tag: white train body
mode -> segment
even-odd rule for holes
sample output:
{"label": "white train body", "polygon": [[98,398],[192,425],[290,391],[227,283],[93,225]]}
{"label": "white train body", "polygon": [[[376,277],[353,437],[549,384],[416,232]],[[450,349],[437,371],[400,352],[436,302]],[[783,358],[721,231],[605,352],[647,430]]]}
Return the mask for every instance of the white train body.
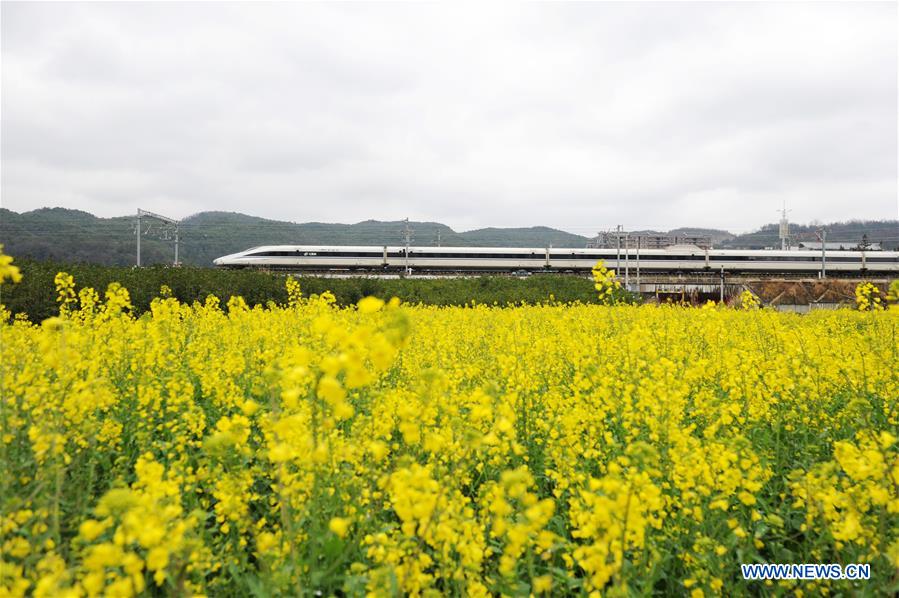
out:
{"label": "white train body", "polygon": [[[254,268],[318,271],[401,271],[407,268],[420,272],[494,272],[525,270],[533,272],[589,271],[597,261],[603,260],[607,267],[620,270],[637,267],[638,257],[635,249],[621,250],[619,260],[616,249],[568,248],[423,247],[410,247],[408,257],[403,246],[309,246],[278,245],[256,247],[214,260],[217,266],[233,268],[249,267]],[[675,246],[664,249],[640,250],[639,255],[640,272],[652,273],[712,271],[799,274],[814,275],[822,270],[822,253],[814,251],[744,250],[703,249],[693,246]],[[899,251],[827,251],[824,255],[826,272],[852,275],[899,275]]]}

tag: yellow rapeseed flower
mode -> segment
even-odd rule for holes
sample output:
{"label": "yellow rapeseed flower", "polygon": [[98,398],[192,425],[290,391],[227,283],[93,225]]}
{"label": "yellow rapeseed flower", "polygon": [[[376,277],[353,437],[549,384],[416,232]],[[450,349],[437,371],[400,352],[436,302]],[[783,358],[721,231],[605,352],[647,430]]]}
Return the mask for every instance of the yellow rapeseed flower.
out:
{"label": "yellow rapeseed flower", "polygon": [[341,538],[345,538],[350,526],[350,522],[347,518],[335,517],[329,520],[329,530]]}

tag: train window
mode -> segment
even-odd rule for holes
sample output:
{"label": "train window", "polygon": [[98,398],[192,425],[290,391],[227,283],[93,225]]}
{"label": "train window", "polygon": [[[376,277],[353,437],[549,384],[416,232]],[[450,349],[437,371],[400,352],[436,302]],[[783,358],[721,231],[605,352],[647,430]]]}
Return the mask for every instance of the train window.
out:
{"label": "train window", "polygon": [[[821,262],[821,257],[820,253],[815,255],[775,256],[741,255],[721,256],[710,256],[710,262],[725,261],[751,261],[774,262]],[[833,256],[829,254],[826,257],[827,261],[838,263],[861,263],[861,257]]]}
{"label": "train window", "polygon": [[802,261],[814,261],[817,259],[813,256],[768,256],[746,255],[732,255],[728,256],[710,256],[710,262],[723,261],[762,261],[766,262],[779,261],[793,262]]}
{"label": "train window", "polygon": [[298,256],[319,257],[340,257],[363,258],[383,258],[383,252],[346,252],[342,251],[326,252],[300,252],[296,251],[270,251],[258,252],[248,255],[254,257],[294,257]]}
{"label": "train window", "polygon": [[342,257],[365,258],[383,258],[383,252],[329,252],[325,255],[328,257]]}
{"label": "train window", "polygon": [[511,254],[489,253],[490,254],[468,253],[459,254],[447,253],[428,253],[410,252],[409,259],[514,259],[545,259],[545,255],[539,255],[531,253]]}
{"label": "train window", "polygon": [[[833,257],[827,256],[827,262],[850,263],[861,263],[861,257],[839,257],[841,256]],[[820,256],[819,258],[815,261],[820,261]]]}
{"label": "train window", "polygon": [[[669,254],[659,255],[649,255],[641,253],[639,257],[641,261],[705,261],[705,255],[698,255],[694,256],[688,255],[673,255]],[[623,252],[621,255],[621,261],[635,262],[638,258],[634,252],[626,256]],[[602,259],[606,261],[616,261],[616,256],[609,256],[595,257],[591,259]]]}
{"label": "train window", "polygon": [[[593,261],[615,259],[615,255],[609,256],[602,256],[583,254],[578,254],[566,253],[562,254],[558,253],[550,253],[550,260],[588,260]],[[545,255],[539,256],[540,257],[545,259]],[[622,259],[624,259],[624,254],[622,254]]]}

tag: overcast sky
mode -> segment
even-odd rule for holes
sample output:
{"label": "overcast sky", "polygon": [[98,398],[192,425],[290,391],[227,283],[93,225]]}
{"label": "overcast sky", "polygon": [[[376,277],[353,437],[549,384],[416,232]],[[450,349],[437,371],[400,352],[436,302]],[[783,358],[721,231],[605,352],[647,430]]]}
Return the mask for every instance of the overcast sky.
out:
{"label": "overcast sky", "polygon": [[291,221],[435,220],[463,230],[485,226],[549,225],[585,235],[620,224],[628,228],[703,226],[745,231],[775,220],[784,200],[795,222],[897,217],[897,7],[895,3],[841,3],[357,4],[2,3],[2,206],[17,211],[58,205],[106,216],[125,215],[140,208],[178,217],[205,210],[226,210]]}

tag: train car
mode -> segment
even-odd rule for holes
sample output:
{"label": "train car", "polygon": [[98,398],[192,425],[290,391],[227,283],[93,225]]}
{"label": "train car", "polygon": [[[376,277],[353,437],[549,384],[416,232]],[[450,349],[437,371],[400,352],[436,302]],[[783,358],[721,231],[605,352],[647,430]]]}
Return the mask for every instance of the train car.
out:
{"label": "train car", "polygon": [[388,248],[369,246],[296,246],[277,245],[273,246],[260,246],[218,258],[213,263],[218,266],[233,268],[245,267],[271,269],[329,270],[384,269],[388,264]]}
{"label": "train car", "polygon": [[[606,249],[548,249],[548,263],[552,268],[577,271],[588,269],[601,258],[607,267],[621,270],[625,268],[636,269],[638,262],[641,271],[649,273],[667,273],[709,271],[717,272],[723,270],[730,273],[764,273],[815,274],[822,270],[822,256],[819,252],[787,250],[726,250],[704,249],[694,246],[674,246],[664,249],[644,250],[638,251],[633,248],[621,251]],[[861,273],[899,273],[899,252],[830,251],[824,255],[826,270],[834,272]]]}
{"label": "train car", "polygon": [[257,247],[216,259],[216,266],[235,268],[245,267],[316,271],[402,271],[408,268],[420,272],[507,272],[524,270],[530,272],[588,272],[599,259],[608,267],[620,270],[640,268],[644,273],[715,272],[724,271],[728,273],[815,274],[821,271],[823,257],[828,272],[850,275],[894,275],[899,273],[899,252],[828,251],[824,254],[808,251],[702,249],[695,246],[675,246],[667,248],[637,251],[633,248],[626,250],[577,248],[411,247],[383,246],[282,246]]}
{"label": "train car", "polygon": [[899,273],[899,252],[871,251],[828,251],[822,256],[821,252],[792,250],[713,250],[709,251],[709,269],[715,271],[723,269],[727,272],[766,273],[771,272],[815,274],[822,270],[822,258],[827,272],[853,274],[876,273],[880,274]]}

